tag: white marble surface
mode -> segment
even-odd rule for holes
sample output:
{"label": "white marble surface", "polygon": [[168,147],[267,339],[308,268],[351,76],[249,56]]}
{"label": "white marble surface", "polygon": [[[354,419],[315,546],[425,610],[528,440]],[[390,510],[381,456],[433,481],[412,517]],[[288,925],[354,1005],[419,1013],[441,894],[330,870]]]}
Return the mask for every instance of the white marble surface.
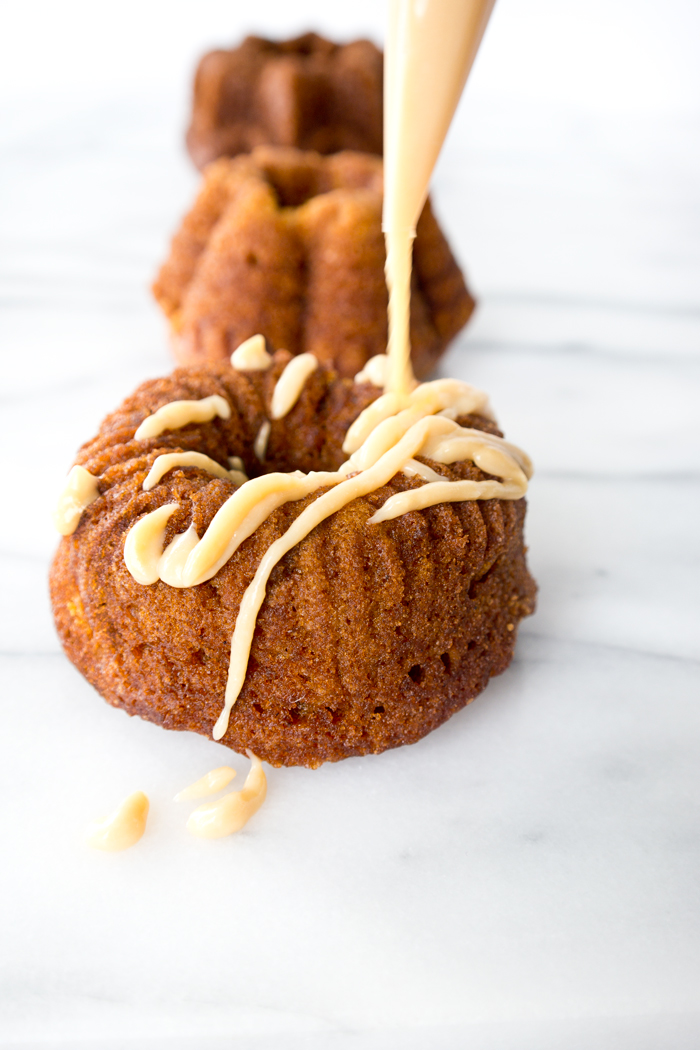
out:
{"label": "white marble surface", "polygon": [[[0,36],[0,245],[4,512],[0,524],[3,600],[0,606],[2,861],[0,865],[0,1047],[121,1047],[137,1050],[472,1048],[476,1050],[690,1050],[700,1045],[700,921],[697,771],[700,758],[698,574],[700,335],[700,159],[697,116],[682,103],[695,71],[685,62],[694,13],[675,1],[655,32],[657,4],[633,21],[630,2],[606,5],[614,38],[597,43],[586,5],[533,4],[529,21],[514,0],[502,0],[435,180],[436,204],[482,303],[479,313],[442,368],[487,388],[509,435],[531,452],[537,467],[527,520],[532,566],[541,588],[538,614],[523,626],[514,665],[473,705],[415,747],[317,770],[270,770],[268,802],[248,828],[228,841],[191,840],[172,794],[229,755],[210,740],[165,732],[108,708],[65,660],[55,637],[46,598],[46,569],[55,543],[47,515],[76,447],[139,380],[170,368],[163,327],[146,287],[197,181],[180,148],[187,70],[200,47],[237,36],[243,21],[222,4],[204,4],[196,27],[194,7],[127,4],[113,26],[81,5],[28,4]],[[123,855],[93,854],[80,841],[84,823],[138,787],[150,794],[153,813],[143,843]],[[307,3],[307,20],[342,32],[379,27],[381,13],[367,3],[329,10]],[[570,63],[544,46],[531,66],[523,60],[553,20],[569,44]],[[98,28],[111,38],[102,62],[80,51],[75,36]],[[305,21],[270,3],[261,6],[259,26]],[[588,46],[600,98],[579,91]],[[660,60],[648,76],[643,47]]]}

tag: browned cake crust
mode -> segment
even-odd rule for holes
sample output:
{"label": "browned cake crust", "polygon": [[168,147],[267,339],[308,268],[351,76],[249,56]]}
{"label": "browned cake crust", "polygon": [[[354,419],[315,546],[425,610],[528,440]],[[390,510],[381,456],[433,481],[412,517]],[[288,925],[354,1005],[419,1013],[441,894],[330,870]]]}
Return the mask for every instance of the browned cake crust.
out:
{"label": "browned cake crust", "polygon": [[[153,285],[153,293],[170,322],[173,348],[180,364],[225,360],[242,341],[258,332],[293,354],[309,351],[347,377],[355,375],[369,358],[385,351],[387,339],[387,294],[384,274],[385,250],[381,229],[382,167],[380,159],[349,151],[329,157],[289,149],[261,147],[248,156],[219,160],[208,168],[200,193],[173,240],[170,254]],[[428,201],[418,223],[413,264],[411,315],[411,340],[414,371],[419,378],[427,377],[450,341],[467,321],[475,305]]]}
{"label": "browned cake crust", "polygon": [[195,77],[191,123],[185,140],[194,163],[200,168],[221,156],[234,156],[264,144],[291,146],[327,154],[349,149],[382,154],[383,112],[382,91],[383,61],[381,52],[367,39],[339,46],[311,32],[295,39],[277,42],[250,36],[238,48],[216,50],[202,56]]}
{"label": "browned cake crust", "polygon": [[[413,487],[418,481],[398,474],[388,486],[355,501],[317,527],[274,568],[257,622],[248,673],[222,742],[237,751],[248,748],[271,764],[314,766],[353,755],[375,753],[420,739],[475,697],[511,661],[519,620],[534,610],[535,585],[526,568],[523,538],[525,500],[446,503],[371,526],[366,521],[392,493]],[[241,599],[266,549],[319,493],[281,507],[246,541],[211,581],[188,589],[138,584],[127,570],[123,556],[125,535],[139,516],[171,501],[181,505],[169,522],[165,543],[194,523],[200,537],[218,509],[234,490],[233,484],[191,467],[172,469],[154,489],[145,493],[141,486],[157,454],[178,449],[201,451],[226,466],[228,455],[241,455],[251,477],[261,469],[251,451],[259,426],[269,415],[273,387],[290,355],[278,351],[268,372],[239,373],[225,365],[179,369],[166,378],[146,382],[104,421],[97,436],[81,448],[77,461],[98,477],[101,496],[85,511],[74,535],[62,539],[51,570],[50,587],[57,628],[68,657],[110,704],[167,727],[210,735],[223,706],[232,634]],[[272,423],[265,470],[336,469],[344,459],[340,446],[350,423],[379,392],[375,387],[353,384],[320,366],[309,378],[298,402],[286,417]],[[145,441],[132,440],[142,419],[170,400],[200,398],[222,394],[232,407],[231,419],[188,426]],[[467,462],[449,467],[426,461],[447,479],[486,477]],[[484,417],[464,417],[463,424],[497,432]]]}

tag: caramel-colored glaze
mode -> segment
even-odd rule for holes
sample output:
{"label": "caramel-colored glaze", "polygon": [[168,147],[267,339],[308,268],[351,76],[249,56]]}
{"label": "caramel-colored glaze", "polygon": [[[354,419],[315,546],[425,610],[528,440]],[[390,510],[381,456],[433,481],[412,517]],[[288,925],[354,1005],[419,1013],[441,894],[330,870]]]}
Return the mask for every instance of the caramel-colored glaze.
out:
{"label": "caramel-colored glaze", "polygon": [[223,766],[212,770],[204,776],[178,793],[174,798],[175,802],[187,801],[202,798],[224,789],[236,777],[236,771],[231,767]]}
{"label": "caramel-colored glaze", "polygon": [[58,532],[64,535],[71,535],[77,527],[84,510],[99,497],[98,480],[82,466],[76,465],[70,471],[53,516],[54,524]]}
{"label": "caramel-colored glaze", "polygon": [[191,815],[186,826],[188,831],[197,837],[210,839],[228,836],[240,830],[260,808],[265,800],[267,789],[266,778],[261,761],[249,750],[248,755],[252,764],[242,790],[228,794],[214,802],[207,803],[197,808]]}
{"label": "caramel-colored glaze", "polygon": [[209,457],[201,453],[193,452],[178,452],[159,455],[156,459],[143,484],[144,491],[148,491],[154,487],[168,471],[177,467],[198,467],[217,477],[232,481],[235,485],[242,485],[248,480],[246,475],[239,469],[227,469]]}
{"label": "caramel-colored glaze", "polygon": [[133,437],[137,440],[143,440],[157,436],[167,430],[178,429],[192,423],[208,422],[218,416],[223,419],[230,419],[230,407],[225,398],[219,395],[213,395],[198,401],[183,400],[171,402],[163,406],[141,423]]}
{"label": "caramel-colored glaze", "polygon": [[124,551],[124,561],[130,573],[137,582],[146,586],[156,582],[159,578],[159,563],[163,553],[163,540],[165,527],[169,518],[178,508],[178,503],[170,503],[160,507],[155,511],[139,519],[131,528],[126,537]]}
{"label": "caramel-colored glaze", "polygon": [[496,0],[390,0],[385,60],[384,103],[385,184],[382,223],[387,247],[386,274],[389,297],[389,322],[387,391],[405,394],[412,388],[413,376],[410,359],[409,330],[412,251],[418,218],[426,199],[431,175]]}
{"label": "caramel-colored glaze", "polygon": [[285,367],[274,388],[271,409],[271,418],[276,421],[287,415],[297,401],[307,379],[318,368],[318,360],[312,353],[304,353],[292,358]]}
{"label": "caramel-colored glaze", "polygon": [[379,354],[370,358],[365,364],[362,370],[354,376],[354,383],[369,383],[382,389],[385,385],[389,360],[386,354]]}
{"label": "caramel-colored glaze", "polygon": [[[224,707],[213,731],[213,739],[221,740],[227,729],[231,710],[243,686],[258,612],[265,597],[266,585],[273,568],[284,555],[306,537],[318,524],[353,500],[383,486],[419,453],[430,459],[440,455],[446,463],[466,458],[488,464],[489,471],[504,477],[503,482],[486,481],[429,483],[415,491],[424,493],[422,502],[392,503],[404,493],[391,498],[385,517],[393,517],[410,510],[456,499],[518,499],[525,493],[532,468],[527,455],[499,438],[463,428],[444,416],[424,416],[414,421],[415,410],[410,409],[382,421],[358,450],[338,473],[351,476],[320,496],[300,514],[286,532],[269,547],[242,599],[231,643],[231,653]],[[370,521],[374,523],[385,519],[375,515]]]}
{"label": "caramel-colored glaze", "polygon": [[408,393],[401,394],[393,392],[386,393],[370,404],[358,417],[348,430],[343,446],[343,451],[354,455],[360,448],[384,422],[406,411],[411,412],[412,422],[435,413],[449,414],[452,419],[475,412],[488,418],[493,418],[487,395],[473,386],[454,379],[443,379],[421,384]]}
{"label": "caramel-colored glaze", "polygon": [[254,442],[254,453],[259,462],[264,462],[266,455],[268,442],[271,428],[271,424],[269,420],[265,420],[262,424]]}
{"label": "caramel-colored glaze", "polygon": [[265,338],[260,334],[256,334],[239,345],[230,357],[231,365],[239,371],[263,371],[270,367],[273,359],[266,349]]}
{"label": "caramel-colored glaze", "polygon": [[408,477],[415,476],[421,477],[424,481],[433,482],[443,480],[442,476],[428,466],[414,459],[407,460],[402,469],[402,473]]}
{"label": "caramel-colored glaze", "polygon": [[178,504],[167,504],[141,517],[130,530],[125,541],[124,558],[128,569],[139,583],[152,583],[159,579],[171,586],[180,587],[196,586],[212,578],[240,546],[276,508],[287,502],[300,499],[321,487],[339,481],[340,475],[336,472],[317,472],[306,475],[295,472],[288,474],[275,473],[264,475],[246,482],[221,506],[201,540],[192,527],[175,537],[164,551],[163,544],[167,522]]}
{"label": "caramel-colored glaze", "polygon": [[125,850],[136,844],[144,834],[149,810],[149,802],[147,796],[138,790],[126,798],[112,815],[102,820],[94,822],[89,827],[86,839],[88,845],[96,849],[113,852]]}

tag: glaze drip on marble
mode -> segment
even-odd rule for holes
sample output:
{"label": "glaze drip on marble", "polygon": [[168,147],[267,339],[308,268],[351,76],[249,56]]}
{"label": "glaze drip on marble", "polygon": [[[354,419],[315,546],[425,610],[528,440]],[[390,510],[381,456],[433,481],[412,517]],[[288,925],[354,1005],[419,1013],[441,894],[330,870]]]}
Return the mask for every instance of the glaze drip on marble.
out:
{"label": "glaze drip on marble", "polygon": [[[53,631],[46,594],[47,565],[56,542],[48,517],[76,448],[140,380],[170,370],[166,336],[146,287],[197,181],[178,145],[185,103],[156,90],[25,101],[25,119],[9,118],[0,129],[1,341],[6,349],[1,406],[5,438],[25,453],[4,458],[4,488],[13,498],[0,523],[0,563],[6,598],[0,606],[4,858],[0,870],[0,1044],[218,1050],[225,1045],[384,1050],[471,1045],[490,1050],[694,1048],[700,1043],[697,767],[700,759],[700,638],[697,595],[700,496],[700,249],[693,231],[700,216],[700,164],[693,116],[617,118],[487,101],[461,109],[435,180],[436,207],[479,295],[481,309],[440,369],[488,390],[506,433],[531,453],[537,467],[528,498],[530,561],[541,588],[538,613],[522,627],[515,663],[475,703],[417,746],[319,769],[270,771],[268,801],[243,833],[213,844],[190,839],[172,795],[231,754],[209,740],[169,733],[108,708],[64,659]],[[85,823],[139,787],[152,799],[147,835],[121,857],[93,854],[80,841]]]}

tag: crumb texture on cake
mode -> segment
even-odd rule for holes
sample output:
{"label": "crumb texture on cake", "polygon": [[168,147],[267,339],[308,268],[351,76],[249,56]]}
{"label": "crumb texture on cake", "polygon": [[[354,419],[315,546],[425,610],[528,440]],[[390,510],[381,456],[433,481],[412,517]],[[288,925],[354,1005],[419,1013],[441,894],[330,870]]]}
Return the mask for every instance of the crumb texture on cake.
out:
{"label": "crumb texture on cake", "polygon": [[[489,500],[442,504],[372,526],[366,522],[391,494],[419,485],[419,479],[397,474],[387,486],[353,502],[318,526],[274,568],[256,626],[247,676],[222,742],[241,753],[248,749],[274,765],[314,765],[415,742],[476,696],[511,661],[519,620],[534,610],[535,585],[526,567],[523,534],[525,500]],[[169,522],[166,543],[193,524],[200,537],[236,485],[196,467],[174,468],[149,492],[142,487],[156,456],[179,450],[199,452],[226,466],[230,456],[241,457],[249,478],[264,471],[336,470],[344,460],[342,442],[350,424],[380,392],[368,384],[352,384],[321,365],[310,375],[296,404],[285,417],[271,422],[265,462],[261,467],[253,452],[254,439],[269,416],[274,386],[291,356],[278,351],[269,370],[243,373],[223,364],[178,369],[168,377],[145,383],[102,423],[98,435],[82,447],[76,461],[98,478],[100,497],[87,507],[74,534],[62,539],[51,570],[51,596],[58,630],[67,655],[110,704],[169,728],[210,734],[220,712],[227,679],[230,643],[242,597],[268,547],[320,493],[278,507],[208,583],[180,590],[159,581],[143,587],[129,574],[124,561],[124,540],[135,520],[167,503],[179,504]],[[170,401],[225,397],[232,413],[137,442],[133,437],[142,420]],[[448,480],[486,477],[468,461],[447,466],[425,460]],[[477,415],[462,418],[463,425],[497,433],[493,423]]]}
{"label": "crumb texture on cake", "polygon": [[[324,157],[317,153],[262,146],[249,156],[219,160],[208,168],[195,203],[183,221],[152,289],[169,322],[174,355],[183,364],[226,360],[239,344],[260,331],[274,345],[295,354],[310,352],[348,378],[359,372],[369,358],[385,352],[387,340],[387,293],[384,273],[385,249],[381,230],[382,160],[352,151]],[[418,222],[414,251],[411,309],[412,366],[418,378],[426,377],[473,310],[474,302],[428,201]]]}
{"label": "crumb texture on cake", "polygon": [[368,40],[357,40],[340,46],[312,32],[293,39],[277,42],[250,35],[237,48],[212,50],[201,58],[195,75],[191,121],[185,141],[194,163],[201,168],[221,156],[235,156],[265,144],[291,146],[327,154],[349,149],[378,154],[382,153],[383,117],[383,60],[381,51]]}

